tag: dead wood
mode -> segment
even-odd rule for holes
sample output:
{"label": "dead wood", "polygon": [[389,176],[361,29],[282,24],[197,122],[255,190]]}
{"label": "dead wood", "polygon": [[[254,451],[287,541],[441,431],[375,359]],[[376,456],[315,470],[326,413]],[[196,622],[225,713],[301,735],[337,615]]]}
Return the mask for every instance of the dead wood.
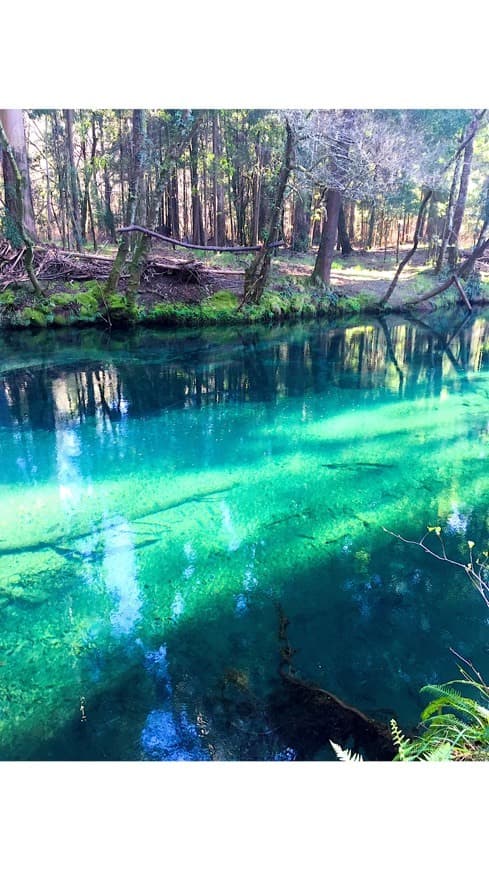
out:
{"label": "dead wood", "polygon": [[328,747],[330,740],[344,747],[348,746],[371,760],[392,760],[397,753],[388,725],[371,718],[328,691],[299,677],[292,667],[292,659],[296,651],[290,645],[287,635],[289,621],[279,606],[279,640],[285,645],[281,647],[279,670],[281,685],[272,696],[270,709],[273,719],[287,744],[297,751],[297,760],[311,759],[321,748]]}
{"label": "dead wood", "polygon": [[[157,238],[173,245],[189,249],[219,252],[240,253],[257,252],[262,250],[263,245],[251,246],[225,246],[199,245],[181,241],[141,226],[137,225],[130,225],[130,226],[119,228],[118,233],[139,232],[152,237]],[[285,243],[282,239],[266,246],[270,248],[275,248],[285,246]]]}

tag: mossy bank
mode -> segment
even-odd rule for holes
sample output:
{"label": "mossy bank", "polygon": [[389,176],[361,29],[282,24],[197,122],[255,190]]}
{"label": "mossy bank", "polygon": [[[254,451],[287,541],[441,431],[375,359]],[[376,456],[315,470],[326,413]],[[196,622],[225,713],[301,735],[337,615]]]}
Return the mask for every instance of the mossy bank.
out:
{"label": "mossy bank", "polygon": [[378,310],[376,300],[366,294],[349,297],[332,292],[304,288],[294,284],[265,292],[257,305],[241,305],[240,299],[231,291],[220,290],[198,302],[172,300],[168,301],[145,295],[131,305],[122,293],[107,294],[102,282],[89,281],[63,288],[58,287],[41,298],[35,296],[26,285],[9,288],[0,293],[0,327],[8,328],[56,327],[99,324],[109,327],[139,324],[179,326],[250,323],[308,319],[319,317],[334,317],[344,314]]}

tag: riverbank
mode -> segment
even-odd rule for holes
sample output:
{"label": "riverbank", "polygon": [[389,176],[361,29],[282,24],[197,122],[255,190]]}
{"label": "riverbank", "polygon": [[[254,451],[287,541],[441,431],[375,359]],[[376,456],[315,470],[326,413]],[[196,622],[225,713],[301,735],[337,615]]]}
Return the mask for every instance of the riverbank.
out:
{"label": "riverbank", "polygon": [[[242,305],[244,271],[250,256],[208,255],[184,261],[166,249],[160,253],[159,267],[145,276],[134,304],[130,305],[124,295],[124,278],[118,293],[106,294],[104,279],[91,279],[89,271],[77,281],[60,277],[44,282],[42,299],[35,295],[30,284],[12,284],[0,292],[0,327],[8,329],[98,325],[107,327],[131,325],[191,326],[251,324],[261,322],[279,322],[324,317],[331,319],[350,314],[406,311],[416,299],[432,289],[440,280],[427,260],[426,251],[419,251],[404,271],[388,306],[382,307],[381,300],[395,272],[396,260],[394,251],[357,252],[347,259],[338,258],[333,264],[331,288],[327,289],[312,288],[309,281],[315,253],[301,254],[282,253],[274,258],[268,287],[258,305]],[[466,291],[473,305],[489,304],[489,271],[481,270],[466,283]],[[416,306],[416,310],[428,311],[459,305],[460,299],[456,290],[450,290],[438,297]]]}

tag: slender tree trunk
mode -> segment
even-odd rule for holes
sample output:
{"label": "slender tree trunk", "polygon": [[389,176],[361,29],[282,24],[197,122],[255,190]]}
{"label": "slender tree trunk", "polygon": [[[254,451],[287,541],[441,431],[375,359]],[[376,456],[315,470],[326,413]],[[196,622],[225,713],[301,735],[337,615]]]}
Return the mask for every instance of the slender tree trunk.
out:
{"label": "slender tree trunk", "polygon": [[82,239],[80,217],[80,206],[78,188],[78,181],[74,157],[73,134],[73,109],[63,109],[66,129],[66,158],[68,170],[70,195],[71,201],[70,206],[70,213],[72,226],[76,249],[81,252],[82,246]]}
{"label": "slender tree trunk", "polygon": [[48,115],[46,112],[45,119],[45,166],[46,194],[47,218],[47,239],[50,244],[52,240],[52,228],[53,218],[51,196],[51,190],[50,175],[48,155],[48,144],[49,140],[48,127]]}
{"label": "slender tree trunk", "polygon": [[168,215],[168,223],[171,236],[178,239],[180,238],[179,207],[178,186],[178,179],[177,170],[176,168],[172,171],[169,186]]}
{"label": "slender tree trunk", "polygon": [[224,201],[224,193],[221,175],[222,175],[221,163],[222,159],[222,141],[219,118],[219,113],[217,110],[213,112],[213,142],[214,164],[214,201],[215,215],[214,219],[215,233],[215,245],[224,245],[226,240],[225,210]]}
{"label": "slender tree trunk", "polygon": [[199,152],[198,131],[196,129],[191,138],[189,147],[190,155],[191,188],[192,204],[192,243],[199,245],[205,245],[205,240],[201,202],[199,192],[199,175],[198,166]]}
{"label": "slender tree trunk", "polygon": [[286,138],[284,158],[278,181],[276,195],[272,210],[265,244],[245,272],[244,294],[242,304],[247,303],[259,304],[269,273],[272,250],[271,245],[277,242],[280,230],[282,210],[286,188],[291,170],[294,147],[294,137],[288,121],[286,121]]}
{"label": "slender tree trunk", "polygon": [[331,189],[327,191],[326,204],[326,215],[323,226],[319,248],[315,264],[311,278],[311,282],[317,284],[327,287],[330,285],[332,263],[334,258],[334,252],[338,231],[338,223],[341,204],[341,196],[338,190]]}
{"label": "slender tree trunk", "polygon": [[310,193],[305,191],[298,191],[295,196],[294,200],[293,217],[293,233],[292,250],[304,253],[308,251],[310,244],[310,225],[311,197]]}
{"label": "slender tree trunk", "polygon": [[[135,220],[142,174],[144,166],[144,149],[146,129],[146,121],[145,110],[135,109],[133,113],[133,162],[130,168],[126,220],[127,224],[133,224]],[[129,249],[129,240],[127,234],[121,234],[117,254],[107,282],[107,293],[116,291],[121,272],[126,260]]]}
{"label": "slender tree trunk", "polygon": [[13,158],[20,172],[21,182],[22,203],[18,196],[17,180],[10,157],[3,153],[3,171],[6,208],[14,223],[22,223],[27,234],[35,241],[37,236],[34,213],[26,142],[22,110],[14,109],[0,109],[0,120],[11,149]]}
{"label": "slender tree trunk", "polygon": [[371,208],[369,222],[368,227],[368,231],[366,247],[370,249],[373,245],[374,235],[376,216],[376,205],[373,201]]}
{"label": "slender tree trunk", "polygon": [[471,138],[464,150],[459,192],[454,209],[451,233],[449,239],[449,266],[454,269],[457,259],[458,249],[458,242],[464,214],[466,202],[472,162],[474,146],[474,138]]}
{"label": "slender tree trunk", "polygon": [[[103,178],[104,200],[104,215],[103,220],[104,228],[107,232],[112,243],[116,243],[115,224],[114,215],[112,209],[112,188],[108,163],[106,157],[104,135],[103,114],[98,115],[100,142],[100,151],[103,163]],[[93,128],[93,137],[95,134],[95,129]],[[123,193],[121,185],[121,199]]]}
{"label": "slender tree trunk", "polygon": [[122,117],[122,110],[117,110],[118,124],[118,133],[119,155],[119,172],[120,180],[121,202],[121,210],[122,220],[124,223],[126,214],[125,191],[124,179],[125,157],[124,139]]}
{"label": "slender tree trunk", "polygon": [[355,202],[351,199],[350,204],[348,222],[348,232],[350,240],[354,243],[355,239],[355,208],[356,210]]}
{"label": "slender tree trunk", "polygon": [[441,242],[435,269],[436,275],[441,271],[445,257],[447,245],[452,231],[453,215],[456,192],[459,183],[462,161],[463,152],[460,152],[455,162],[454,172],[450,189],[449,197]]}
{"label": "slender tree trunk", "polygon": [[414,254],[417,249],[419,239],[419,235],[424,213],[428,203],[432,195],[432,190],[430,189],[425,193],[420,206],[415,229],[412,248],[408,252],[399,264],[393,279],[385,295],[380,301],[380,305],[385,305],[388,300],[394,291],[401,273]]}

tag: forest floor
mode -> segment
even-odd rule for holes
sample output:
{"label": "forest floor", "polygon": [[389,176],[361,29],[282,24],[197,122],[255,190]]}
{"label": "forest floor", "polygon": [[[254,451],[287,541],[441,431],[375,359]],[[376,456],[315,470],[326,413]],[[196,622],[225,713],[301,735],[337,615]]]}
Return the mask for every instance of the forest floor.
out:
{"label": "forest floor", "polygon": [[[196,325],[307,317],[323,314],[329,317],[375,310],[386,292],[397,268],[395,249],[356,251],[345,259],[339,253],[333,263],[330,290],[322,291],[308,285],[317,252],[298,254],[285,249],[274,256],[267,288],[260,305],[240,308],[244,286],[244,271],[253,254],[210,253],[203,251],[179,252],[169,245],[158,242],[152,248],[150,257],[143,272],[136,302],[136,317],[128,308],[124,293],[126,280],[123,276],[119,283],[119,292],[108,297],[104,289],[116,248],[105,246],[94,253],[87,250],[80,254],[64,251],[54,247],[38,247],[35,253],[35,271],[44,288],[44,299],[36,298],[28,281],[20,279],[23,269],[21,259],[14,258],[15,273],[5,255],[0,273],[0,326],[26,326],[67,325],[99,322],[110,326],[131,322]],[[428,259],[426,248],[420,247],[403,271],[395,290],[389,301],[389,308],[398,310],[433,288],[440,280]],[[479,263],[479,280],[472,290],[472,301],[489,302],[489,263]],[[423,303],[417,310],[431,310],[456,304],[459,300],[456,291],[450,290],[441,296]],[[411,246],[407,245],[400,252],[401,258]]]}

